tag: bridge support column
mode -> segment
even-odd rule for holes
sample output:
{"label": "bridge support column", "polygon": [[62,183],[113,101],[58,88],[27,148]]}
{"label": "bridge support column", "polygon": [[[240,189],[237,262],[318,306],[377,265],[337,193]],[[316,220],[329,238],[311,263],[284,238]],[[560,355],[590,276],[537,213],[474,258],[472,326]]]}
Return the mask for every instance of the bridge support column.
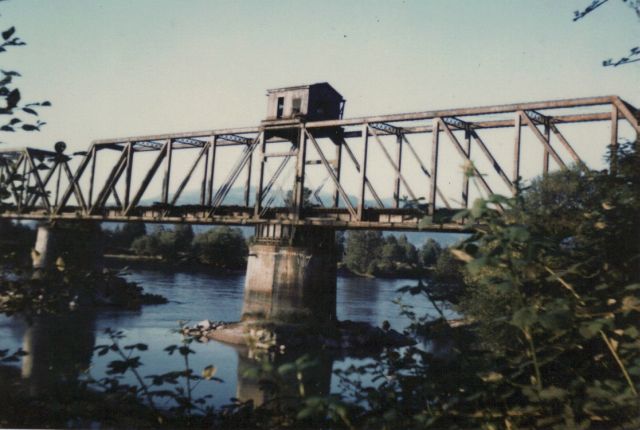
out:
{"label": "bridge support column", "polygon": [[46,269],[55,267],[59,257],[68,266],[80,267],[86,269],[101,269],[103,265],[103,241],[102,232],[99,224],[79,223],[69,223],[67,224],[42,224],[38,226],[36,240],[32,253],[32,263],[34,269]]}
{"label": "bridge support column", "polygon": [[249,257],[244,292],[244,301],[242,313],[242,320],[270,320],[288,322],[312,321],[316,322],[336,320],[336,270],[335,233],[332,229],[304,228],[285,225],[260,225],[256,227],[255,242],[249,247]]}

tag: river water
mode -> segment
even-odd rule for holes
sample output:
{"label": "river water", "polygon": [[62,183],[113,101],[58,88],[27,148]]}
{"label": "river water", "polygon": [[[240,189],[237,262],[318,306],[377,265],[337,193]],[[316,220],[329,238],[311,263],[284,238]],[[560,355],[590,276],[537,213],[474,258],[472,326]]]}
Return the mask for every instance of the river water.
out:
{"label": "river water", "polygon": [[[121,341],[122,345],[144,343],[148,345],[148,350],[139,353],[143,364],[138,370],[143,376],[181,369],[184,364],[179,354],[168,355],[163,349],[169,345],[179,344],[181,337],[175,331],[179,321],[188,321],[192,324],[204,319],[236,322],[240,317],[243,295],[244,275],[224,275],[205,273],[169,273],[165,271],[132,270],[124,277],[139,284],[149,293],[160,294],[169,299],[169,304],[146,306],[139,311],[103,310],[67,321],[58,319],[42,321],[32,328],[19,319],[0,316],[0,348],[14,350],[21,347],[31,352],[18,363],[24,376],[29,376],[36,387],[59,381],[61,376],[66,379],[81,377],[87,367],[93,377],[104,377],[109,362],[117,357],[111,353],[100,357],[94,350],[95,345],[110,344],[109,337],[103,332],[107,328],[122,330],[126,338]],[[403,280],[348,278],[339,277],[337,283],[337,315],[340,320],[364,321],[379,327],[386,319],[394,329],[401,331],[410,322],[400,314],[400,307],[392,301],[402,295],[395,291],[405,285],[415,285],[415,280]],[[235,397],[245,400],[256,397],[259,391],[255,382],[243,378],[244,370],[252,364],[245,352],[235,347],[214,341],[190,345],[197,353],[190,357],[190,365],[198,374],[205,366],[213,365],[217,368],[216,376],[224,382],[207,381],[198,386],[194,395],[213,394],[211,403],[217,406],[228,404],[230,399]],[[340,389],[332,370],[362,362],[362,358],[346,357],[327,357],[324,363],[318,390],[336,392]],[[412,304],[418,314],[435,314],[435,310],[425,299],[404,295],[403,302]]]}

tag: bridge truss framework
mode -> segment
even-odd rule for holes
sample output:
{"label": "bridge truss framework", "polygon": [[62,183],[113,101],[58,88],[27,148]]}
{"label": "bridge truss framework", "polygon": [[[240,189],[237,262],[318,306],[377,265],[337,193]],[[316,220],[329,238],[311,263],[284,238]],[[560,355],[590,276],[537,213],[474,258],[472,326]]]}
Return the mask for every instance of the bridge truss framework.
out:
{"label": "bridge truss framework", "polygon": [[[549,173],[551,161],[562,170],[574,163],[584,169],[588,168],[560,129],[565,124],[608,122],[610,126],[610,146],[618,145],[619,122],[627,122],[636,133],[640,133],[639,111],[616,96],[574,99],[388,115],[304,123],[298,120],[264,121],[256,127],[134,137],[93,141],[74,171],[69,167],[70,157],[60,153],[30,148],[0,151],[0,175],[10,195],[0,206],[0,218],[52,220],[134,221],[172,223],[257,225],[261,224],[310,225],[342,229],[393,229],[458,231],[462,225],[450,221],[448,215],[469,205],[469,177],[487,194],[494,193],[489,177],[498,178],[513,192],[521,172],[523,133],[531,133],[542,149],[541,172]],[[461,199],[456,208],[440,189],[446,178],[440,165],[439,154],[443,145],[451,145],[467,167],[462,179]],[[333,188],[330,204],[326,205],[316,191],[313,197],[321,204],[312,206],[305,202],[306,170],[312,165],[320,165]],[[486,130],[511,129],[513,162],[507,169],[500,163],[483,136]],[[295,163],[295,177],[289,206],[272,207],[276,183],[292,159]],[[153,161],[136,188],[133,184],[135,154],[152,151]],[[376,175],[386,175],[393,183],[393,199],[385,205],[371,179]],[[96,159],[105,151],[115,151],[116,158],[108,167],[105,181],[96,180]],[[199,204],[177,204],[186,187],[195,177],[199,184]],[[343,174],[346,162],[358,173],[357,195],[346,192]],[[375,145],[388,165],[388,171],[371,171],[369,154]],[[430,135],[430,159],[421,157],[412,138],[417,135]],[[224,204],[230,191],[239,180],[244,182],[243,204]],[[159,201],[148,205],[143,198],[153,180],[162,180]],[[175,152],[183,150],[197,153],[191,165],[175,168]],[[417,183],[407,176],[405,165],[408,156],[419,166],[423,179]],[[481,173],[472,160],[471,149],[479,150],[491,167]],[[223,181],[214,184],[215,171],[231,160],[234,164]],[[221,148],[240,147],[239,155],[233,160],[217,156]],[[269,175],[265,168],[267,159],[278,159],[277,167]],[[333,154],[322,148],[320,139],[333,142]],[[286,151],[274,152],[271,148],[287,142],[290,148]],[[433,222],[426,227],[419,222],[428,214]],[[401,191],[405,192],[412,204],[403,206]],[[180,185],[171,193],[171,180]],[[615,174],[616,161],[614,156],[610,168]],[[252,187],[252,175],[257,175],[257,183]],[[389,148],[389,138],[395,142],[394,148]],[[318,157],[311,160],[310,152]]]}

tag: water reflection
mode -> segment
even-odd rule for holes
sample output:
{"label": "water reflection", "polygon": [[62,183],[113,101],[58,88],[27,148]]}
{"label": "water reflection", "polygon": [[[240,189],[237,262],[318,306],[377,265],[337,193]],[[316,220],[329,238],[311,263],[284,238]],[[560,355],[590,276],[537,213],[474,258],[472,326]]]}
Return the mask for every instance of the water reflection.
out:
{"label": "water reflection", "polygon": [[[278,387],[280,389],[279,398],[295,398],[303,394],[307,396],[327,396],[330,392],[334,359],[331,354],[321,351],[291,351],[284,354],[269,355],[254,352],[244,348],[237,348],[238,357],[236,398],[243,402],[252,401],[257,407],[266,403],[273,397],[273,391],[266,387],[260,375],[264,363],[268,362],[274,369],[281,383]],[[278,373],[277,369],[284,364],[305,362],[311,364],[303,368],[299,375],[296,370],[288,372],[283,375]]]}
{"label": "water reflection", "polygon": [[37,318],[31,325],[27,326],[23,336],[22,349],[28,354],[22,357],[21,374],[27,385],[31,395],[37,396],[45,394],[60,395],[66,392],[77,383],[79,377],[90,366],[95,344],[95,312],[86,311],[84,312],[75,312],[65,316],[46,316]]}
{"label": "water reflection", "polygon": [[[177,329],[177,320],[189,320],[193,322],[205,319],[231,321],[240,319],[243,296],[244,275],[217,275],[206,273],[172,273],[137,270],[131,272],[127,279],[141,283],[147,292],[164,295],[171,301],[167,305],[148,306],[138,311],[101,310],[96,313],[75,313],[64,317],[39,319],[33,327],[27,327],[21,320],[0,316],[0,349],[17,350],[20,346],[31,353],[21,361],[22,375],[28,379],[34,393],[41,390],[58,389],[62,382],[74,382],[89,365],[94,378],[104,377],[109,361],[116,358],[111,354],[100,356],[92,353],[95,344],[110,344],[110,340],[102,331],[108,327],[124,331],[126,338],[121,344],[146,343],[150,348],[140,355],[144,364],[139,370],[142,375],[158,374],[182,368],[181,357],[167,355],[163,348],[180,342],[180,337],[171,331]],[[228,404],[230,398],[251,399],[257,402],[265,402],[257,381],[245,377],[245,369],[254,368],[258,363],[248,358],[247,353],[216,341],[204,344],[194,343],[190,345],[197,353],[190,358],[190,363],[195,372],[200,373],[204,367],[213,364],[217,369],[216,376],[225,382],[220,384],[200,384],[195,395],[214,394],[213,403],[216,407]],[[412,281],[351,278],[338,278],[337,313],[340,320],[364,321],[379,326],[387,319],[392,327],[401,331],[409,321],[399,315],[399,307],[391,302],[398,295],[396,289]],[[340,390],[331,373],[331,368],[346,367],[355,362],[352,358],[332,357],[313,352],[320,362],[319,368],[305,386],[311,393],[325,393]],[[410,302],[418,307],[417,312],[431,312],[429,302],[413,296]],[[276,364],[300,357],[288,350],[288,356],[276,358]],[[122,382],[135,384],[133,379]]]}

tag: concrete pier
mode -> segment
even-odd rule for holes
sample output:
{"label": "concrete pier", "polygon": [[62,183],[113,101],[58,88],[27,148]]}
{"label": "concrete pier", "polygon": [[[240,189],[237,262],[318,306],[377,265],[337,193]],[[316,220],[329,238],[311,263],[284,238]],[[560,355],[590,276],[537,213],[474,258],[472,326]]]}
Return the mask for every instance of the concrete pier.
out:
{"label": "concrete pier", "polygon": [[242,313],[242,320],[272,320],[285,322],[322,321],[332,321],[336,319],[336,261],[334,231],[330,229],[303,228],[286,225],[261,225],[256,227],[255,242],[249,247],[249,257],[244,292],[244,301]]}
{"label": "concrete pier", "polygon": [[42,224],[38,226],[36,239],[32,254],[33,269],[45,269],[55,267],[60,257],[66,266],[73,266],[91,269],[101,269],[103,265],[103,238],[99,224],[79,223],[71,224]]}

